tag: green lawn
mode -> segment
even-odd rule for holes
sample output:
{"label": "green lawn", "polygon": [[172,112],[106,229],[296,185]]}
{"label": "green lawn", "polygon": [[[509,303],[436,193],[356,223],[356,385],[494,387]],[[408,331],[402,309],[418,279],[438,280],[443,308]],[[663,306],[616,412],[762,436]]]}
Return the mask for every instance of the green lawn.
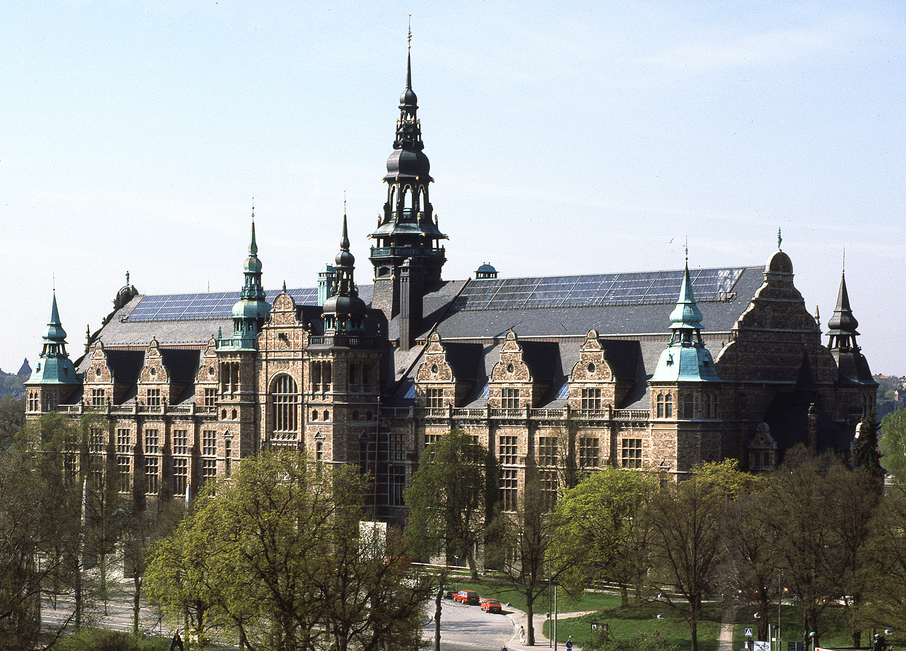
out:
{"label": "green lawn", "polygon": [[[577,645],[582,646],[590,637],[592,623],[607,624],[612,635],[622,639],[651,636],[657,633],[680,651],[688,651],[691,647],[688,624],[679,613],[661,604],[643,604],[621,609],[618,595],[587,592],[579,601],[571,600],[560,591],[558,602],[558,612],[582,612],[587,614],[574,618],[558,620],[557,639],[564,644],[570,636]],[[526,611],[525,599],[513,586],[496,578],[484,578],[479,582],[469,582],[465,576],[462,582],[449,582],[450,587],[477,591],[482,598],[496,598],[518,610]],[[842,606],[830,606],[824,612],[821,618],[820,645],[826,647],[852,647],[847,614]],[[721,620],[727,607],[722,603],[708,603],[703,620],[698,623],[699,651],[717,651]],[[783,643],[802,640],[801,608],[794,605],[785,605],[781,608]],[[743,649],[746,641],[745,628],[752,628],[757,634],[757,622],[753,608],[741,606],[736,611],[733,639],[733,649]],[[547,592],[535,601],[535,613],[543,615],[550,611]],[[870,646],[873,631],[868,629],[863,632],[861,643],[864,647]],[[776,603],[768,614],[771,624],[777,624]],[[550,637],[550,620],[544,625],[544,635]]]}

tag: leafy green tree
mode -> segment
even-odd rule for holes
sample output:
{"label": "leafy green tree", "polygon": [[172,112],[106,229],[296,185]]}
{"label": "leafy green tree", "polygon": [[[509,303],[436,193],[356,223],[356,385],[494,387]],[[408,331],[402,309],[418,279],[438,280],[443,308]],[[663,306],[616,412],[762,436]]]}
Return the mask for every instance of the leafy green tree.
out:
{"label": "leafy green tree", "polygon": [[662,599],[681,614],[690,625],[691,651],[698,651],[697,625],[702,616],[703,599],[710,589],[721,547],[722,536],[721,526],[724,507],[744,490],[747,476],[738,470],[736,460],[717,463],[707,463],[694,469],[691,477],[674,484],[667,484],[653,499],[647,513],[648,521],[652,529],[652,550],[656,574],[665,584],[672,585],[683,602],[676,601],[672,595],[664,593]]}
{"label": "leafy green tree", "polygon": [[884,469],[889,473],[900,483],[906,483],[906,409],[901,409],[885,415],[880,426],[881,431],[880,448],[882,455],[880,462]]}
{"label": "leafy green tree", "polygon": [[495,466],[486,448],[462,431],[452,430],[427,447],[404,495],[404,500],[409,509],[409,519],[406,532],[416,552],[424,556],[440,553],[445,555],[448,565],[457,559],[465,558],[473,580],[478,579],[478,570],[475,558],[476,551],[485,539],[490,509],[496,501],[497,484]]}
{"label": "leafy green tree", "polygon": [[868,558],[875,565],[865,586],[865,607],[861,610],[864,623],[879,628],[886,628],[897,622],[906,621],[906,602],[903,597],[906,592],[906,532],[903,527],[906,517],[906,485],[899,482],[889,486],[871,524],[873,533]]}
{"label": "leafy green tree", "polygon": [[568,490],[556,507],[553,517],[553,550],[564,566],[560,581],[570,594],[579,595],[593,580],[611,581],[619,586],[623,607],[629,604],[629,587],[638,588],[648,569],[648,530],[641,515],[659,486],[656,475],[640,472],[627,472],[610,466],[586,477],[574,488]]}
{"label": "leafy green tree", "polygon": [[296,453],[285,452],[246,459],[232,479],[216,484],[217,499],[201,499],[173,536],[156,545],[146,576],[147,589],[177,622],[188,610],[191,639],[203,638],[207,626],[224,623],[238,632],[241,648],[282,651],[325,648],[375,650],[384,642],[390,647],[413,645],[420,635],[419,614],[431,587],[413,574],[397,536],[380,534],[380,528],[362,526],[362,507],[366,486],[352,467],[323,467]]}

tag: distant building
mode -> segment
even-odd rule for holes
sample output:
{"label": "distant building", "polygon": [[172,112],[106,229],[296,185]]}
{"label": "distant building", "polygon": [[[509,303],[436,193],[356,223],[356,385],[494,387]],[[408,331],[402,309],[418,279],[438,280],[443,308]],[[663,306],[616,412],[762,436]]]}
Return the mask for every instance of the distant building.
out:
{"label": "distant building", "polygon": [[104,454],[115,456],[127,489],[166,495],[196,494],[206,480],[229,475],[241,460],[263,449],[302,449],[324,463],[356,464],[375,478],[372,501],[380,518],[402,517],[403,491],[426,445],[454,427],[469,432],[490,449],[502,466],[500,493],[505,509],[513,509],[531,456],[546,490],[553,495],[568,478],[609,465],[626,468],[657,467],[680,478],[702,461],[735,458],[748,470],[770,470],[795,443],[847,453],[857,424],[875,403],[876,384],[855,340],[858,334],[844,278],[824,344],[820,327],[794,286],[792,261],[778,246],[765,265],[634,273],[508,279],[486,262],[472,280],[443,280],[444,239],[429,199],[430,165],[424,150],[410,63],[386,175],[387,199],[371,239],[371,285],[357,286],[344,215],[339,252],[307,289],[265,290],[253,223],[241,291],[221,294],[143,295],[127,279],[102,327],[89,337],[85,354],[73,364],[65,351],[65,335],[54,300],[41,354],[27,383],[29,418],[54,410],[76,413],[96,411],[107,416],[108,431],[94,433]]}

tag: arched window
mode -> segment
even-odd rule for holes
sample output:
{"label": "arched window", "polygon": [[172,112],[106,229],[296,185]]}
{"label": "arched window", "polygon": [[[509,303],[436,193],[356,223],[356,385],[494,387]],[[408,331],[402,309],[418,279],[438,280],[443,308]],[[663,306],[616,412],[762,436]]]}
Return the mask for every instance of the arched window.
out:
{"label": "arched window", "polygon": [[694,397],[692,393],[687,393],[683,399],[683,419],[694,419]]}
{"label": "arched window", "polygon": [[665,405],[664,403],[665,411],[665,418],[673,418],[673,410],[672,395],[668,393],[665,397]]}
{"label": "arched window", "polygon": [[657,405],[656,418],[664,418],[664,394],[659,394],[656,401]]}
{"label": "arched window", "polygon": [[297,424],[297,410],[298,396],[297,385],[294,379],[288,375],[280,375],[275,380],[272,386],[273,422],[275,432],[294,432],[298,429]]}
{"label": "arched window", "polygon": [[351,362],[348,367],[348,382],[351,387],[357,384],[357,365]]}
{"label": "arched window", "polygon": [[311,421],[317,421],[318,419],[318,414],[317,410],[313,410],[311,416]]}

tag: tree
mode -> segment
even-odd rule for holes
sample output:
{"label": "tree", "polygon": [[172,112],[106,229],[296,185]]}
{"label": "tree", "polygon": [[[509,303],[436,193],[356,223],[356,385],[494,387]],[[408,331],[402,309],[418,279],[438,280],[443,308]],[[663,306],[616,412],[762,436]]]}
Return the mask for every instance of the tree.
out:
{"label": "tree", "polygon": [[883,493],[883,479],[875,474],[881,466],[863,465],[853,471],[839,463],[831,465],[826,476],[828,487],[827,491],[834,503],[828,514],[830,528],[842,552],[843,567],[841,573],[843,602],[849,616],[851,640],[854,647],[861,647],[861,631],[864,625],[863,610],[866,604],[865,595],[877,575],[874,571],[875,561],[872,557],[871,547],[875,533],[874,518]]}
{"label": "tree", "polygon": [[457,559],[465,558],[473,580],[477,580],[478,572],[475,557],[477,548],[484,542],[490,509],[496,501],[497,482],[494,462],[487,449],[461,430],[453,430],[440,438],[425,449],[410,485],[404,494],[404,500],[409,509],[409,522],[405,530],[417,553],[427,556],[438,553],[444,553],[448,564]]}
{"label": "tree", "polygon": [[654,498],[648,511],[648,520],[652,530],[652,547],[655,570],[665,583],[673,586],[685,602],[684,608],[667,593],[663,597],[666,603],[680,612],[690,625],[691,651],[698,651],[697,625],[701,618],[703,598],[709,589],[721,546],[721,517],[726,504],[744,490],[746,476],[738,470],[736,460],[717,463],[707,463],[696,468],[689,479],[666,485]]}
{"label": "tree", "polygon": [[879,446],[882,454],[880,462],[884,469],[894,477],[899,483],[906,483],[906,409],[901,409],[885,415],[880,425],[881,435]]}
{"label": "tree", "polygon": [[420,634],[419,615],[431,588],[412,572],[398,536],[382,533],[380,526],[363,527],[362,514],[366,485],[352,467],[324,467],[293,451],[246,459],[232,480],[217,483],[217,499],[198,499],[196,508],[180,525],[175,534],[156,545],[146,574],[147,589],[177,622],[188,609],[193,640],[202,637],[207,627],[225,623],[238,633],[241,648],[283,651],[321,648],[375,650],[382,644],[391,647],[412,645]]}
{"label": "tree", "polygon": [[10,395],[4,395],[0,401],[0,448],[5,449],[9,449],[14,443],[19,431],[23,426],[25,422],[25,397],[17,398]]}
{"label": "tree", "polygon": [[619,586],[623,606],[629,605],[629,587],[638,587],[648,568],[648,530],[641,515],[659,486],[656,476],[642,472],[628,472],[616,468],[608,467],[583,479],[575,488],[568,490],[557,506],[553,515],[553,544],[554,554],[564,566],[560,581],[570,594],[578,595],[594,580],[611,581]]}
{"label": "tree", "polygon": [[776,563],[782,571],[784,586],[789,586],[802,603],[802,627],[803,641],[818,643],[820,617],[828,604],[843,594],[843,579],[846,574],[846,550],[833,523],[832,513],[839,505],[834,502],[826,475],[837,460],[828,455],[817,456],[804,446],[798,446],[786,452],[784,464],[771,474],[767,485],[769,518],[767,524],[775,534]]}
{"label": "tree", "polygon": [[[770,516],[765,489],[764,476],[756,476],[748,483],[746,491],[732,501],[725,504],[722,520],[722,546],[716,581],[723,591],[744,602],[753,603],[758,611],[766,614],[771,597],[771,586],[776,574],[774,546],[777,533],[766,524]],[[758,621],[758,640],[766,640],[768,635],[768,617],[761,617]]]}
{"label": "tree", "polygon": [[[882,480],[885,473],[881,463],[878,436],[879,425],[876,411],[873,407],[863,420],[860,427],[859,438],[855,441],[854,458],[856,467],[864,469],[870,475]],[[879,489],[883,487],[880,483]]]}
{"label": "tree", "polygon": [[884,629],[894,623],[906,620],[906,601],[902,598],[906,591],[906,533],[903,528],[903,524],[906,520],[906,485],[898,482],[889,487],[871,525],[874,535],[871,541],[871,550],[868,556],[874,566],[870,579],[865,586],[865,601],[871,607],[863,610],[863,617],[867,623]]}
{"label": "tree", "polygon": [[533,457],[529,455],[526,460],[525,485],[519,498],[516,514],[500,513],[493,525],[493,544],[488,551],[495,564],[526,598],[526,645],[531,646],[535,645],[534,628],[534,602],[566,566],[557,559],[549,556],[553,529],[553,519],[550,511],[551,505],[542,488]]}

